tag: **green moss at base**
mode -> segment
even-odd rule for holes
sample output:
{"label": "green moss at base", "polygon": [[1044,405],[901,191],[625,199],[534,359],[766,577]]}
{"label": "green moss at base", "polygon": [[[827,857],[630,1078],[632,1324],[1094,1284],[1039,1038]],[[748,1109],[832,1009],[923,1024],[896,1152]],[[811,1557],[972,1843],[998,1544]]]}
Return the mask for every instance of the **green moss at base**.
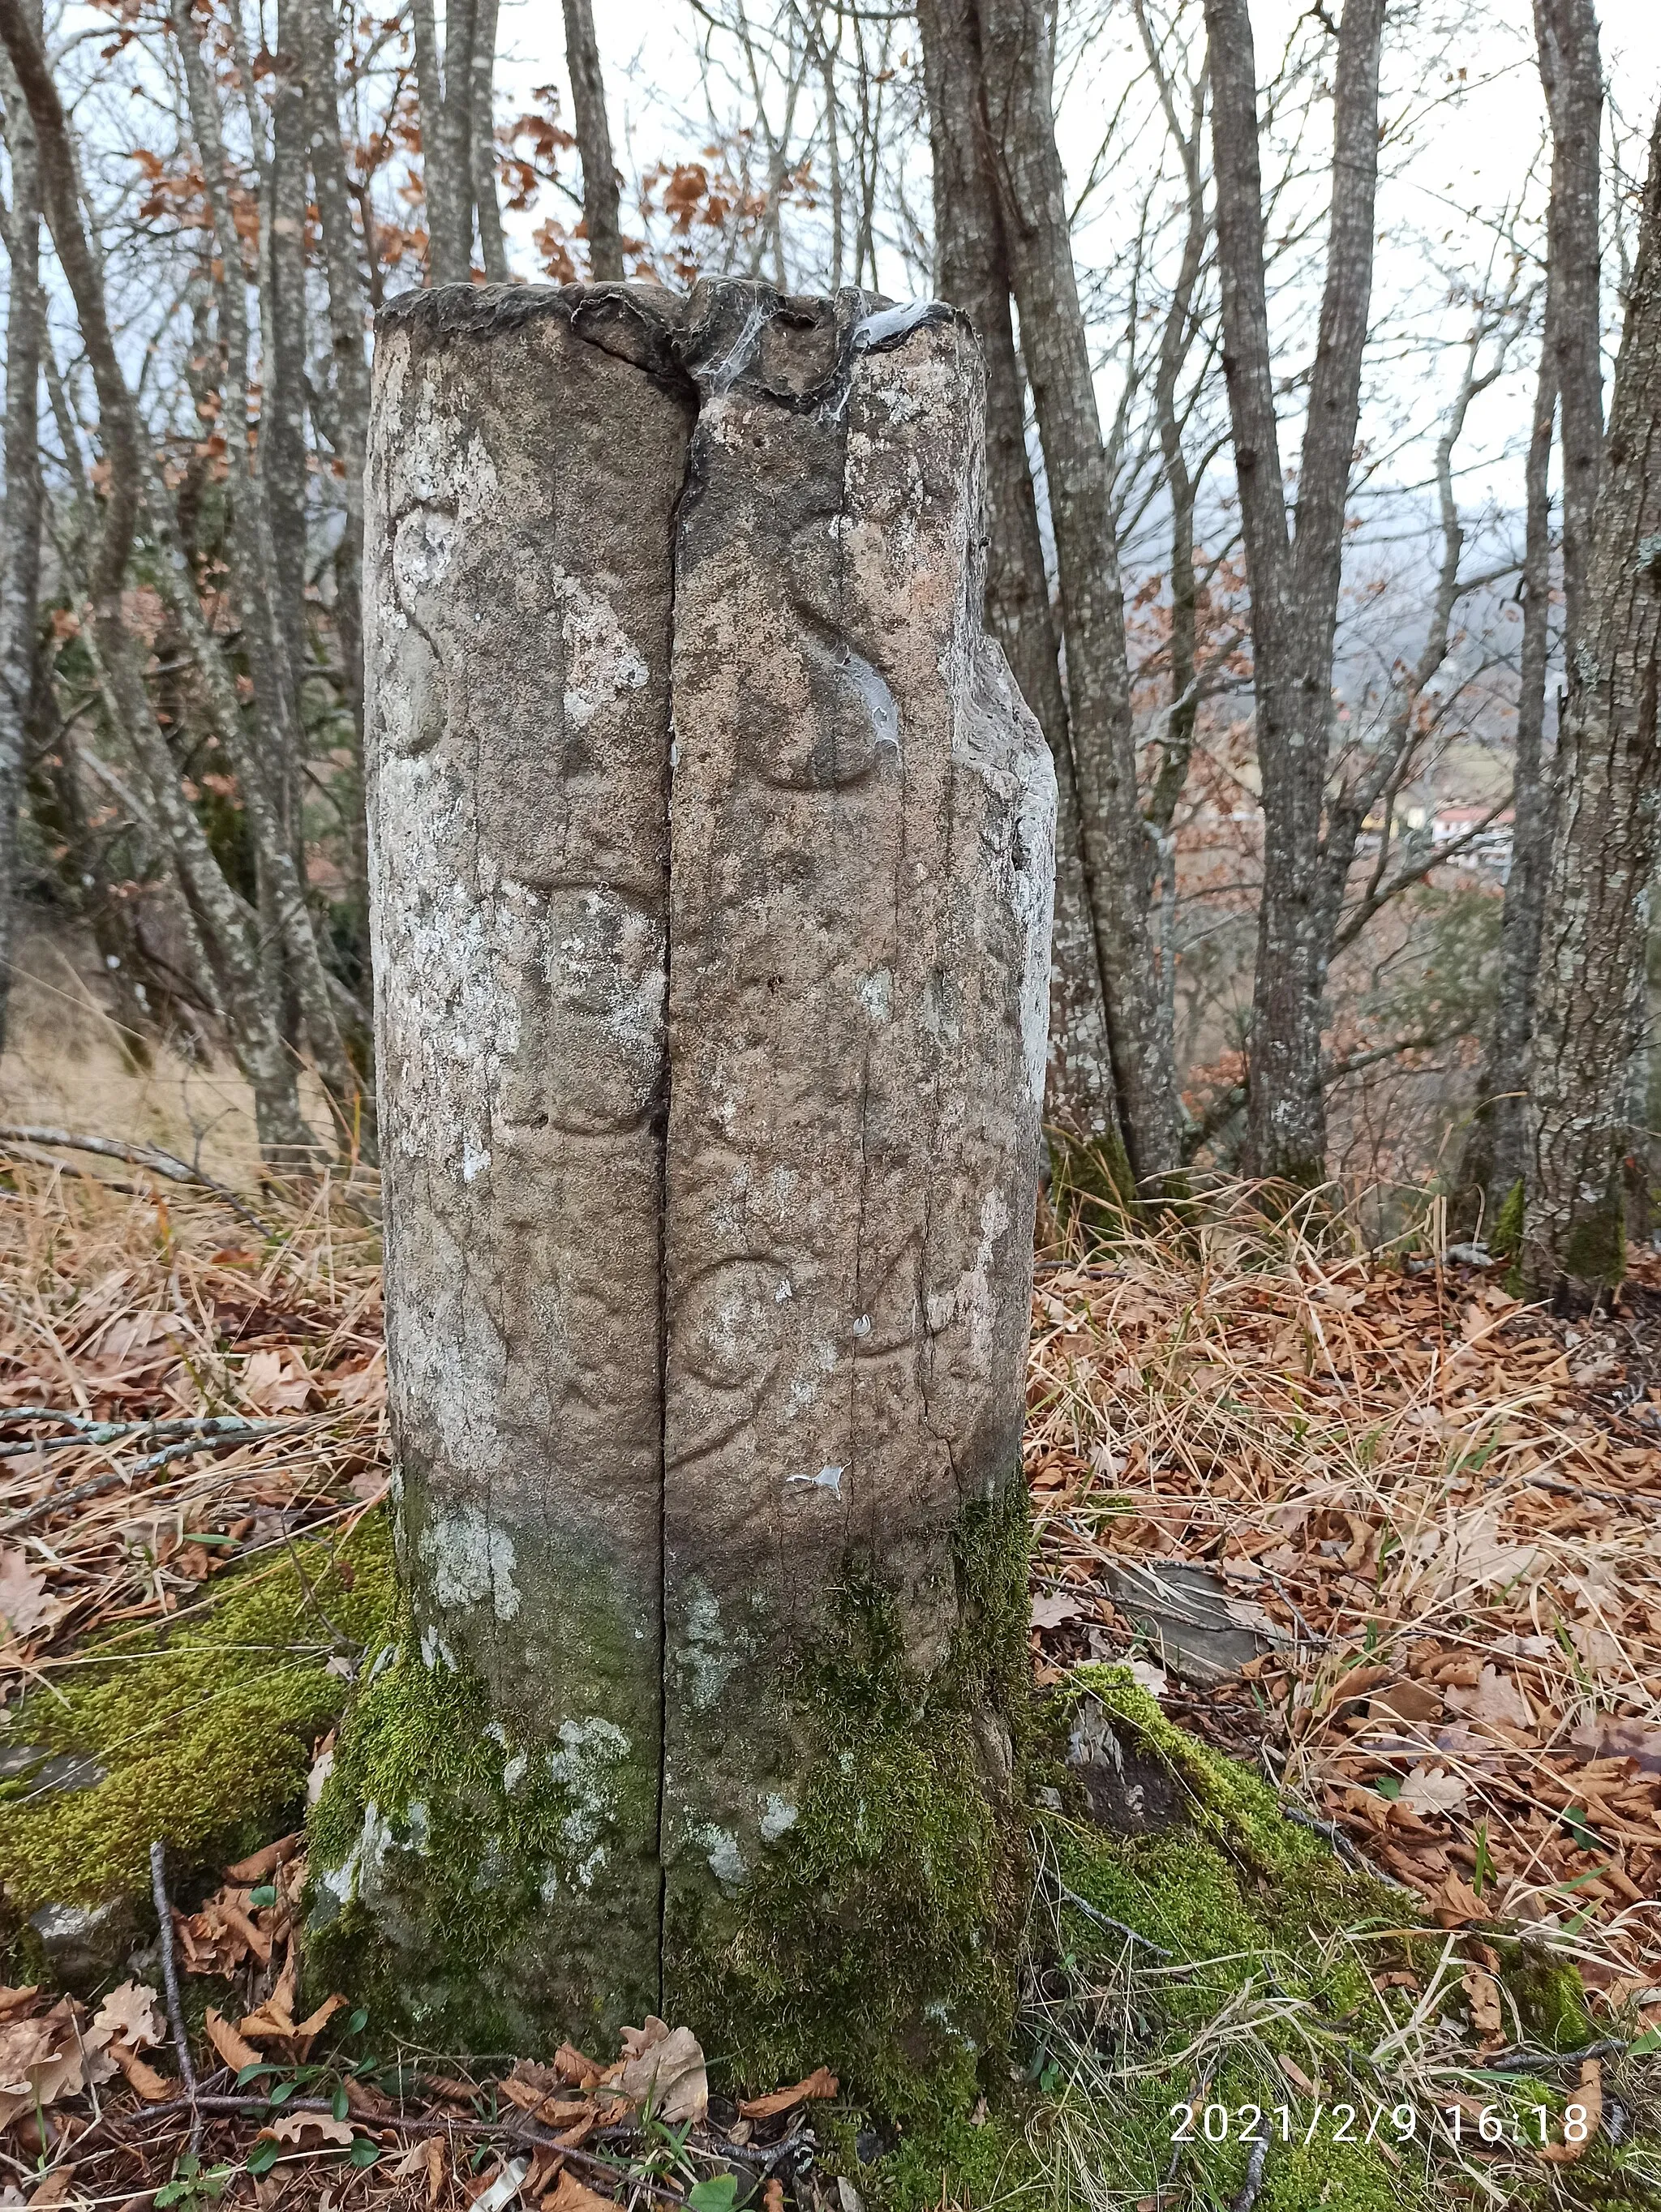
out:
{"label": "green moss at base", "polygon": [[149,1894],[150,1841],[163,1839],[179,1874],[192,1864],[234,1856],[270,1837],[274,1821],[303,1802],[313,1744],[338,1717],[349,1686],[328,1664],[338,1653],[373,1652],[390,1632],[397,1604],[389,1528],[379,1511],[366,1515],[344,1545],[300,1540],[273,1563],[232,1571],[206,1586],[203,1602],[186,1618],[102,1637],[9,1714],[3,1741],[91,1760],[104,1774],[91,1789],[35,1789],[27,1771],[0,1789],[0,1875],[10,1911],[23,1917],[46,1903],[93,1905],[119,1893]]}
{"label": "green moss at base", "polygon": [[658,1879],[649,1852],[656,1822],[655,1745],[646,1758],[619,1728],[600,1718],[566,1719],[551,1741],[519,1741],[494,1713],[486,1686],[467,1668],[426,1660],[406,1629],[393,1662],[355,1700],[327,1785],[311,1816],[306,1974],[312,1988],[345,1987],[384,2024],[407,2027],[450,2051],[542,2052],[567,2034],[602,2045],[654,2007],[657,1989],[631,1984],[625,1961],[640,1952],[639,1930],[656,1920]]}
{"label": "green moss at base", "polygon": [[1488,1241],[1488,1249],[1497,1257],[1515,1258],[1521,1249],[1525,1220],[1525,1187],[1519,1177],[1512,1185],[1498,1209],[1493,1231]]}
{"label": "green moss at base", "polygon": [[[1041,1873],[1025,1948],[1029,1983],[1043,1994],[1021,2016],[1012,2046],[1022,2081],[996,2086],[979,2128],[958,2113],[927,2117],[856,2177],[867,2202],[899,2212],[928,2212],[943,2201],[1056,2207],[1155,2197],[1176,2154],[1171,2107],[1198,2087],[1191,2051],[1208,2048],[1207,2100],[1232,2108],[1277,2106],[1293,2095],[1275,2062],[1282,2052],[1338,2094],[1359,2093],[1368,2053],[1390,2025],[1365,1966],[1367,1932],[1402,1925],[1401,1899],[1339,1862],[1321,1838],[1285,1820],[1275,1792],[1253,1773],[1183,1733],[1122,1669],[1084,1667],[1041,1709],[1029,1754],[1031,1778],[1072,1809],[1037,1816]],[[1392,2166],[1373,2145],[1320,2142],[1275,2146],[1257,2203],[1275,2212],[1387,2212],[1451,2203],[1423,2175]],[[1083,1787],[1065,1752],[1080,1725],[1104,1751],[1159,1771],[1176,1785],[1180,1812],[1170,1827],[1129,1837],[1104,1832],[1084,1817]],[[1224,2212],[1243,2186],[1249,2150],[1236,2139],[1217,2146],[1199,2140],[1178,2157],[1179,2201],[1199,2212]],[[1209,2042],[1210,2023],[1232,2015],[1238,2031]],[[1128,1928],[1166,1955],[1126,1943]]]}
{"label": "green moss at base", "polygon": [[958,1625],[947,1661],[925,1681],[907,1664],[895,1598],[870,1571],[852,1570],[832,1595],[818,1638],[794,1662],[776,1692],[804,1750],[795,1820],[757,1873],[718,1914],[672,1887],[666,1937],[665,2000],[701,2033],[721,2078],[765,2085],[828,2063],[870,2108],[897,2120],[967,2114],[984,2079],[1003,2069],[1014,2010],[1016,1966],[1031,1877],[1023,1787],[1027,1751],[1027,1527],[1024,1490],[1012,1485],[999,1501],[966,1511],[955,1543]]}

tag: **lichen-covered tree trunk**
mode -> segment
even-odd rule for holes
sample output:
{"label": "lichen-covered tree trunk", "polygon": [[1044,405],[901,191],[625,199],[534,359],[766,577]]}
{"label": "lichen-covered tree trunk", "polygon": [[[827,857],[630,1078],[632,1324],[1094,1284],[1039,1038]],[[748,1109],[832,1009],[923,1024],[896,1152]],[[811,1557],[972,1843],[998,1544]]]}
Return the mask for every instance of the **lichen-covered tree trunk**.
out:
{"label": "lichen-covered tree trunk", "polygon": [[708,2027],[739,2072],[827,2061],[899,2104],[910,2068],[962,2072],[1007,2017],[1017,1833],[1007,1708],[1025,1646],[1019,1439],[1045,1042],[1055,787],[1043,738],[978,623],[982,366],[962,317],[716,283],[685,301],[624,286],[417,294],[382,317],[368,467],[370,793],[392,1419],[410,1636],[362,1695],[316,1823],[315,1936],[326,1954],[352,1943],[403,2014],[497,2046],[610,2028],[654,2008]]}
{"label": "lichen-covered tree trunk", "polygon": [[1524,1269],[1536,1291],[1597,1297],[1621,1284],[1626,1263],[1623,1177],[1632,1140],[1629,1073],[1646,1012],[1644,985],[1652,896],[1661,831],[1661,118],[1657,122],[1592,532],[1583,629],[1571,661],[1559,743],[1560,811],[1547,889],[1535,1032]]}

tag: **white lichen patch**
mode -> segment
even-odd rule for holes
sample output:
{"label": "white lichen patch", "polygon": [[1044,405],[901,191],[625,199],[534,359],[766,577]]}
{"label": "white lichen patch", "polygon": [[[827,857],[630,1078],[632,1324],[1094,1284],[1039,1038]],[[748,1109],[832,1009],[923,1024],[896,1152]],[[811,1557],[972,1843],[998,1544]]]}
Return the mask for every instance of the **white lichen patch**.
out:
{"label": "white lichen patch", "polygon": [[447,1608],[472,1607],[489,1601],[498,1621],[512,1620],[520,1611],[520,1597],[514,1578],[517,1556],[510,1536],[475,1504],[438,1511],[421,1535],[419,1549],[429,1574],[430,1589],[438,1605]]}
{"label": "white lichen patch", "polygon": [[624,630],[613,606],[565,570],[556,569],[551,580],[558,615],[566,676],[563,705],[566,721],[572,728],[585,729],[611,702],[626,693],[645,689],[650,678],[645,659]]}
{"label": "white lichen patch", "polygon": [[764,1843],[772,1844],[796,1824],[799,1808],[792,1799],[782,1793],[773,1791],[764,1796],[758,1826],[759,1832]]}
{"label": "white lichen patch", "polygon": [[712,1709],[739,1661],[739,1654],[733,1648],[721,1620],[718,1599],[705,1585],[694,1584],[684,1602],[684,1638],[678,1653],[678,1663],[689,1680],[689,1699],[695,1711]]}
{"label": "white lichen patch", "polygon": [[573,1856],[569,1878],[578,1887],[587,1890],[606,1860],[608,1836],[619,1812],[616,1771],[627,1761],[631,1749],[629,1735],[612,1722],[597,1715],[584,1720],[563,1720],[559,1728],[560,1747],[545,1755],[548,1774],[567,1796],[568,1808],[560,1822],[560,1838]]}
{"label": "white lichen patch", "polygon": [[699,1839],[705,1848],[708,1865],[722,1884],[730,1887],[741,1885],[746,1877],[747,1869],[737,1836],[733,1831],[709,1825],[699,1832]]}
{"label": "white lichen patch", "polygon": [[345,1861],[338,1869],[322,1870],[319,1880],[343,1906],[359,1899],[370,1904],[377,1893],[385,1860],[394,1842],[392,1826],[373,1798],[366,1802],[362,1828]]}

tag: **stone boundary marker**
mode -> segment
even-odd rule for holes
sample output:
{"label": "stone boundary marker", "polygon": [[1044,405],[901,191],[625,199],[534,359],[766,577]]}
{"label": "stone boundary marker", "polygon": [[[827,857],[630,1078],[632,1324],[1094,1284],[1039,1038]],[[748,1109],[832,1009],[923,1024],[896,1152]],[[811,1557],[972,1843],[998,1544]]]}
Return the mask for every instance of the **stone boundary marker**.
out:
{"label": "stone boundary marker", "polygon": [[1054,789],[1043,740],[980,625],[982,368],[973,333],[954,313],[714,282],[684,299],[640,286],[444,289],[405,296],[380,320],[368,483],[369,794],[394,1484],[411,1633],[361,1695],[315,1826],[314,1944],[355,1949],[410,2018],[515,2048],[664,2013],[755,2057],[836,2059],[825,1980],[869,1978],[868,2015],[840,2056],[877,2075],[876,2017],[919,2064],[993,2033],[1013,1818],[1007,1705],[1025,1640],[1018,1481],[1047,1008]]}

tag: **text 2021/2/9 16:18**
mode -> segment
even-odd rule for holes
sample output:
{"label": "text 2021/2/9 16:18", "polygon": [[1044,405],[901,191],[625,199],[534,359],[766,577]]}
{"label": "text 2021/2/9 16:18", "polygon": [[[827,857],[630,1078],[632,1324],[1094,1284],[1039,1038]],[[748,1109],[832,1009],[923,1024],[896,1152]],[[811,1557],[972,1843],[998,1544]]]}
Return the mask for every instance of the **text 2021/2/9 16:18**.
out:
{"label": "text 2021/2/9 16:18", "polygon": [[[1270,2107],[1182,2102],[1171,2106],[1171,2139],[1173,2142],[1254,2141],[1266,2135],[1287,2142],[1312,2142],[1320,2134],[1335,2142],[1414,2141],[1425,2128],[1456,2144],[1474,2142],[1540,2146],[1552,2141],[1553,2110],[1543,2104],[1518,2108],[1446,2106],[1428,2116],[1409,2103],[1389,2106],[1318,2102],[1305,2114],[1284,2105]],[[1585,2141],[1591,2120],[1585,2106],[1570,2102],[1561,2114],[1561,2139],[1567,2145]]]}

